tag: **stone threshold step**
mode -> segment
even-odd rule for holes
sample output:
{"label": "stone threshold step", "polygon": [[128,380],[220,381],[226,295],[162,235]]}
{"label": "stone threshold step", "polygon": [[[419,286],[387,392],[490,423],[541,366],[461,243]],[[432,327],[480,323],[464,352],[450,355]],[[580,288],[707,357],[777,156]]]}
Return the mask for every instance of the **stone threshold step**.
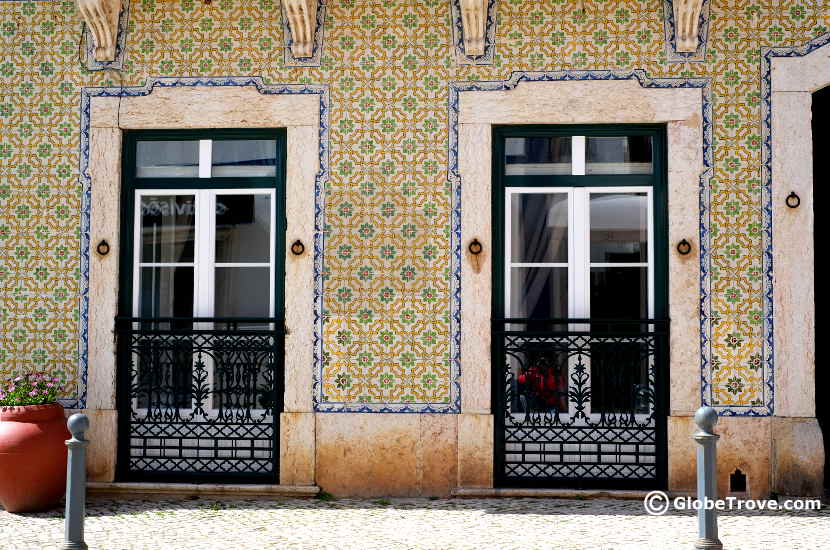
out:
{"label": "stone threshold step", "polygon": [[649,492],[636,490],[607,490],[573,489],[495,488],[456,488],[451,491],[452,496],[463,498],[494,498],[501,497],[524,498],[551,498],[574,499],[611,499],[634,500],[643,500]]}
{"label": "stone threshold step", "polygon": [[321,491],[318,486],[275,485],[255,484],[240,485],[218,484],[159,483],[119,482],[112,483],[97,482],[88,482],[87,487],[88,495],[99,496],[125,496],[136,495],[159,496],[214,496],[237,497],[314,497]]}

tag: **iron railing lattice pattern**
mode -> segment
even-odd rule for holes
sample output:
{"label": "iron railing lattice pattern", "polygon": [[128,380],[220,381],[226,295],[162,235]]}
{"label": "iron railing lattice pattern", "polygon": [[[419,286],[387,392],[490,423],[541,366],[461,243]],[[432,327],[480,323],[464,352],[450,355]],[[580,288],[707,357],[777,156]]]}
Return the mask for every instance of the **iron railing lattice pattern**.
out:
{"label": "iron railing lattice pattern", "polygon": [[117,318],[117,329],[119,348],[119,478],[135,480],[221,480],[226,482],[271,481],[278,479],[278,420],[282,407],[283,351],[284,329],[282,320],[251,318]]}
{"label": "iron railing lattice pattern", "polygon": [[655,320],[617,320],[563,319],[556,320],[502,319],[494,322],[493,339],[494,344],[496,428],[496,482],[501,486],[636,487],[662,486],[665,482],[666,441],[665,437],[668,367],[668,322]]}

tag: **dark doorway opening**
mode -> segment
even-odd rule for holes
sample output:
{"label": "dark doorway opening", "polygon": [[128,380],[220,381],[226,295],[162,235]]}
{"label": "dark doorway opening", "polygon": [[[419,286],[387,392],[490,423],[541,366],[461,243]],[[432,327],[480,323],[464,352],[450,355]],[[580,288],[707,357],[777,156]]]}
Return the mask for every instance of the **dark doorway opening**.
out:
{"label": "dark doorway opening", "polygon": [[[827,221],[820,215],[816,206],[823,204],[829,193],[822,174],[821,164],[830,148],[830,135],[827,130],[830,120],[830,86],[813,93],[812,112],[813,161],[814,248],[815,258],[814,262],[815,314],[815,341],[817,345],[825,335],[825,325],[819,304],[826,304],[827,288],[818,283],[820,275],[828,275],[826,268],[819,268],[819,244],[827,235]],[[830,390],[830,370],[824,361],[830,354],[826,353],[822,346],[816,345],[815,354],[815,379],[816,415],[823,434],[825,453],[825,490],[830,489],[830,434],[830,402],[824,398],[824,392]]]}

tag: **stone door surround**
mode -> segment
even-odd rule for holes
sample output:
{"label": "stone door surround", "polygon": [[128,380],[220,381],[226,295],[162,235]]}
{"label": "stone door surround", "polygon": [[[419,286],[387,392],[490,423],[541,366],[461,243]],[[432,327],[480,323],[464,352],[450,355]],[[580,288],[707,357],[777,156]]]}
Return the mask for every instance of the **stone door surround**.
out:
{"label": "stone door surround", "polygon": [[492,240],[491,230],[492,125],[544,124],[667,123],[668,163],[669,240],[671,246],[684,238],[693,244],[693,253],[686,256],[671,252],[669,256],[669,308],[671,315],[671,415],[692,415],[700,403],[699,293],[699,181],[703,170],[703,94],[701,88],[644,88],[635,77],[629,79],[603,80],[522,81],[512,89],[492,91],[462,90],[459,94],[458,121],[458,165],[461,182],[461,242],[463,251],[474,238],[482,242],[484,253],[475,266],[471,255],[466,255],[461,264],[461,378],[462,414],[490,414],[490,322],[492,289],[491,268]]}
{"label": "stone door surround", "polygon": [[[287,128],[286,196],[287,243],[299,239],[306,244],[306,252],[298,257],[285,250],[286,279],[285,310],[286,327],[284,412],[281,419],[280,448],[281,484],[314,484],[314,428],[312,398],[312,367],[314,363],[315,283],[314,275],[316,179],[320,170],[321,96],[308,93],[262,93],[256,85],[214,84],[195,85],[187,83],[154,87],[142,95],[92,96],[89,100],[89,152],[88,169],[90,180],[88,364],[86,409],[94,416],[90,465],[91,479],[102,481],[113,481],[117,440],[116,383],[116,349],[113,333],[118,300],[122,134],[123,130],[144,129],[236,128]],[[95,247],[102,239],[110,243],[110,253],[103,257],[95,252]]]}

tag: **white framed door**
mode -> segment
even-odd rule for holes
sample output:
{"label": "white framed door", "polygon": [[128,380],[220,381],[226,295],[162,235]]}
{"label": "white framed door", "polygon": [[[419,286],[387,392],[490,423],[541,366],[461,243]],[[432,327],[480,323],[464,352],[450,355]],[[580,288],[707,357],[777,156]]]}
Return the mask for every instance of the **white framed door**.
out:
{"label": "white framed door", "polygon": [[[181,318],[183,323],[192,318],[192,329],[210,331],[223,319],[251,319],[247,326],[263,326],[255,320],[274,317],[275,245],[276,198],[274,189],[233,188],[229,189],[191,189],[135,190],[133,280],[133,316],[140,319]],[[207,385],[215,391],[209,409],[220,407],[222,379],[217,373],[212,354],[193,354],[192,362],[202,361],[208,377]],[[186,413],[192,411],[192,399],[186,391],[172,391],[170,396],[157,396],[159,400]],[[190,387],[187,370],[174,369],[177,379],[168,381],[171,387]],[[147,409],[138,400],[134,400],[134,410]]]}

